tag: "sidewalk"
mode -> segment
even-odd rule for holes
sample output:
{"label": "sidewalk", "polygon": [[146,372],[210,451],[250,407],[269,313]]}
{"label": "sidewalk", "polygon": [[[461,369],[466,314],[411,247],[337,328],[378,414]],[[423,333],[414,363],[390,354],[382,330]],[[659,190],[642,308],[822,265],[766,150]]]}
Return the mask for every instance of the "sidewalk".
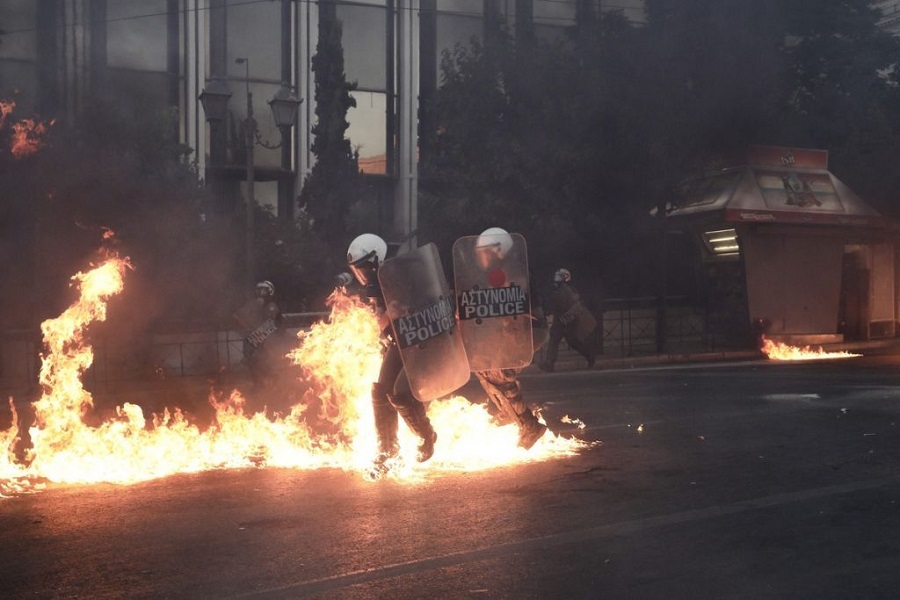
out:
{"label": "sidewalk", "polygon": [[[701,351],[682,353],[650,354],[638,356],[624,356],[617,354],[602,354],[597,356],[593,370],[625,369],[670,364],[695,363],[727,361],[756,360],[764,359],[765,355],[758,350],[746,349],[734,349],[718,351]],[[900,337],[877,340],[845,342],[810,346],[814,350],[820,348],[827,352],[848,352],[864,354],[885,354],[900,353]],[[553,372],[590,371],[586,359],[570,348],[563,342],[560,347],[559,356]],[[530,376],[546,373],[537,367],[537,359],[524,370],[522,374]]]}

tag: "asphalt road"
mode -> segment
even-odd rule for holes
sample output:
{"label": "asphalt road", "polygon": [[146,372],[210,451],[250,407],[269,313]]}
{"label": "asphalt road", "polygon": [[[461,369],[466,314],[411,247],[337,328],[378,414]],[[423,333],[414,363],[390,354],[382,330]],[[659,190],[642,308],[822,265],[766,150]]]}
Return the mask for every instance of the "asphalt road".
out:
{"label": "asphalt road", "polygon": [[0,597],[19,598],[556,598],[897,598],[900,588],[900,357],[880,357],[787,364],[756,362],[534,375],[522,380],[528,399],[543,404],[548,423],[570,435],[578,430],[558,424],[562,414],[575,416],[587,424],[580,437],[601,442],[573,457],[476,473],[445,475],[412,485],[389,480],[371,484],[357,474],[334,470],[247,469],[176,476],[132,486],[51,486],[41,493],[0,500]]}

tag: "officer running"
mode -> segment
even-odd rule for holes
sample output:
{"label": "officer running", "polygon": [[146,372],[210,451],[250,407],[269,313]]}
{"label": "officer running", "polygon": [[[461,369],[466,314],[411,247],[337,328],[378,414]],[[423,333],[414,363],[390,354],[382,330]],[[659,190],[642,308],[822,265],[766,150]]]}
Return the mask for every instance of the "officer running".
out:
{"label": "officer running", "polygon": [[387,252],[387,243],[380,237],[368,232],[355,238],[348,247],[347,263],[362,288],[360,295],[372,304],[378,317],[386,350],[377,380],[372,386],[372,400],[378,447],[371,474],[375,477],[382,477],[390,468],[390,461],[398,457],[400,450],[398,439],[398,416],[403,418],[410,429],[420,440],[417,449],[416,461],[425,462],[432,457],[437,436],[426,413],[425,407],[411,392],[397,342],[394,337],[386,309],[384,296],[378,278],[378,271],[385,260]]}
{"label": "officer running", "polygon": [[544,359],[538,366],[543,370],[552,372],[555,367],[560,343],[564,338],[568,345],[586,359],[589,369],[594,366],[596,359],[596,348],[597,322],[585,305],[578,291],[571,283],[572,277],[571,272],[565,268],[559,268],[554,274],[552,289],[546,298],[546,309],[552,317],[552,323],[550,327],[548,344]]}
{"label": "officer running", "polygon": [[490,400],[502,415],[517,425],[519,432],[518,446],[529,449],[545,434],[546,427],[524,401],[518,376],[522,369],[530,363],[534,354],[531,303],[525,241],[520,235],[513,236],[502,228],[494,227],[485,230],[477,238],[469,237],[460,238],[453,246],[454,269],[460,327],[471,367]]}

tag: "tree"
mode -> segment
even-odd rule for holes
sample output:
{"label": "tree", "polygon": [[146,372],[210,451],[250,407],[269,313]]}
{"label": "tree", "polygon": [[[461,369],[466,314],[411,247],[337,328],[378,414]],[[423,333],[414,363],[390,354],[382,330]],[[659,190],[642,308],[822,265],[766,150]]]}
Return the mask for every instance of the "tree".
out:
{"label": "tree", "polygon": [[894,166],[900,155],[900,110],[898,83],[897,58],[900,54],[900,39],[879,26],[880,12],[873,2],[862,0],[831,1],[819,3],[792,0],[786,22],[788,41],[784,51],[790,68],[783,120],[779,124],[780,134],[800,145],[828,149],[831,169],[865,199],[888,214],[898,217],[900,209],[896,201],[900,187],[900,176]]}
{"label": "tree", "polygon": [[652,129],[660,133],[656,141],[665,149],[659,156],[677,156],[672,172],[660,188],[667,191],[678,174],[716,164],[723,157],[739,161],[748,145],[755,143],[829,149],[831,168],[871,202],[885,206],[900,182],[889,167],[898,155],[896,58],[898,54],[898,38],[878,26],[880,12],[870,0],[760,0],[752,3],[739,0],[699,0],[688,4],[663,0],[647,0],[648,25],[646,29],[648,63],[662,66],[650,72],[645,85],[654,90],[653,97],[666,99],[656,103]]}
{"label": "tree", "polygon": [[346,230],[345,221],[349,207],[359,196],[361,185],[357,153],[353,149],[345,134],[348,128],[347,112],[357,104],[351,94],[356,88],[356,83],[347,82],[344,67],[342,40],[342,23],[335,17],[333,3],[323,3],[320,14],[318,44],[311,68],[315,74],[316,123],[312,130],[314,138],[311,149],[317,160],[304,184],[299,199],[300,208],[312,218],[314,230],[327,239],[343,239]]}
{"label": "tree", "polygon": [[626,208],[632,196],[616,193],[630,170],[619,150],[631,148],[629,134],[635,119],[607,83],[625,79],[630,70],[613,61],[602,62],[596,59],[621,47],[620,58],[630,65],[629,48],[634,42],[634,31],[615,16],[586,21],[587,34],[573,33],[572,40],[551,42],[533,38],[515,39],[497,34],[487,50],[476,40],[444,53],[441,66],[442,80],[433,108],[438,126],[435,132],[423,132],[421,172],[423,200],[420,212],[424,235],[446,248],[456,236],[473,234],[488,226],[498,225],[523,233],[530,242],[530,257],[538,277],[546,277],[562,264],[596,274],[599,264],[614,265],[625,273],[631,260],[612,260],[621,247],[609,241],[625,229],[610,217],[632,218]]}
{"label": "tree", "polygon": [[620,18],[581,11],[569,37],[561,43],[494,35],[487,51],[476,40],[445,53],[441,65],[442,81],[431,110],[438,127],[422,133],[421,210],[423,235],[447,247],[456,236],[477,233],[483,226],[504,224],[525,234],[538,272],[560,261],[600,274],[613,295],[656,293],[655,284],[660,278],[659,226],[648,214],[672,199],[679,181],[712,168],[740,162],[751,144],[788,145],[829,149],[832,170],[879,208],[898,211],[890,202],[900,193],[900,172],[890,166],[900,157],[900,88],[897,81],[898,39],[877,27],[878,13],[867,0],[695,0],[646,0],[647,26],[634,28]]}

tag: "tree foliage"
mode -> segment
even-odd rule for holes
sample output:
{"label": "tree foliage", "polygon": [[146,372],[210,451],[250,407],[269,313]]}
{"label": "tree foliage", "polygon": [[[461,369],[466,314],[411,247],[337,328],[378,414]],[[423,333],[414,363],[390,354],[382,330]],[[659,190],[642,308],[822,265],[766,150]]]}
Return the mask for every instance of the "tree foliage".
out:
{"label": "tree foliage", "polygon": [[658,233],[649,211],[670,199],[679,180],[710,168],[740,161],[751,143],[829,149],[832,171],[888,215],[896,212],[890,201],[900,190],[897,170],[889,167],[898,156],[900,107],[895,60],[900,55],[897,38],[877,27],[879,14],[867,0],[695,0],[646,0],[647,24],[638,28],[616,16],[580,11],[578,23],[561,42],[501,35],[486,48],[476,39],[442,55],[442,81],[431,110],[439,127],[422,135],[422,226],[435,240],[474,233],[495,224],[522,232],[529,240],[533,264],[546,273],[561,261],[605,279],[611,294],[646,293],[659,263]]}
{"label": "tree foliage", "polygon": [[348,82],[345,76],[342,41],[342,23],[324,10],[320,21],[319,38],[316,53],[312,60],[312,69],[315,75],[316,122],[312,129],[314,138],[311,148],[316,160],[311,172],[304,183],[299,200],[301,206],[312,219],[315,230],[327,238],[339,237],[344,233],[346,216],[350,206],[358,196],[361,185],[357,152],[352,148],[346,133],[348,128],[347,112],[357,104],[351,94],[356,88],[356,84]]}

